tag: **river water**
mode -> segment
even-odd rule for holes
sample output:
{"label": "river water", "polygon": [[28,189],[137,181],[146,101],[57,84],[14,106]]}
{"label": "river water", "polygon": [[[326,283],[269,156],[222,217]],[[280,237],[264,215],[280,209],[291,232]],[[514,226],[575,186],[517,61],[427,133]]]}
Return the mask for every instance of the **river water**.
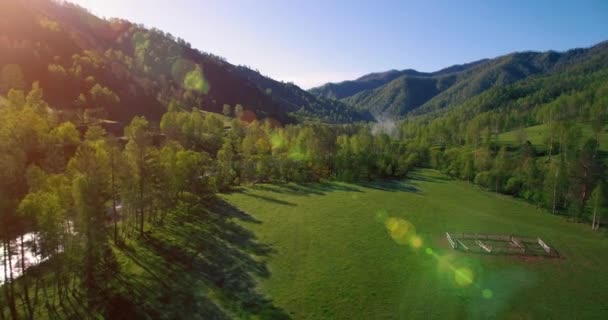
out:
{"label": "river water", "polygon": [[[24,255],[25,265],[25,269],[38,264],[45,260],[47,258],[42,258],[40,254],[34,251],[35,245],[34,245],[37,241],[36,233],[32,232],[24,234],[23,239],[25,243]],[[21,259],[21,241],[19,238],[11,241],[11,251],[12,255],[11,260],[13,280],[23,274]],[[0,244],[0,285],[4,283],[5,279],[5,249],[3,244]],[[8,261],[6,261],[6,269],[7,279],[9,276],[10,270]]]}

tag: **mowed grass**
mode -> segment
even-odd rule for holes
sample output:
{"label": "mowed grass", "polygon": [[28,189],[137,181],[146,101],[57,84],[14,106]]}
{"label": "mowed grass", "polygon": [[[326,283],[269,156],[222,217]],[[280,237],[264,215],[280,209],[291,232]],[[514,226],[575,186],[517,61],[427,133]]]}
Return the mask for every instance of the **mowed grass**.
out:
{"label": "mowed grass", "polygon": [[[294,319],[461,319],[465,318],[544,319],[598,319],[608,317],[608,239],[604,231],[593,233],[588,225],[574,224],[519,200],[487,192],[464,182],[448,180],[435,171],[421,170],[411,174],[411,179],[400,182],[379,182],[362,185],[339,183],[327,183],[304,185],[261,185],[223,196],[228,203],[252,216],[251,221],[238,221],[241,226],[252,231],[259,242],[270,246],[273,253],[264,258],[270,275],[258,280],[261,292],[278,308]],[[468,254],[451,250],[445,239],[445,231],[514,234],[540,237],[560,251],[562,258],[548,258]],[[386,226],[387,218],[413,224],[421,242],[417,248],[408,243],[400,244],[392,238]]]}

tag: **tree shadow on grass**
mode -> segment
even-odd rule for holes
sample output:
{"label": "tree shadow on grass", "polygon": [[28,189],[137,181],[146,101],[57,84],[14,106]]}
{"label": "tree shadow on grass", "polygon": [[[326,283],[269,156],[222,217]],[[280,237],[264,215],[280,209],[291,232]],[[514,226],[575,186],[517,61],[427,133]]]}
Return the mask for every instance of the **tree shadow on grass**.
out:
{"label": "tree shadow on grass", "polygon": [[222,215],[227,218],[237,219],[237,220],[249,223],[259,224],[262,222],[246,212],[242,211],[241,209],[228,204],[225,201],[221,200],[219,201],[213,201],[207,204],[209,210],[213,212],[222,212]]}
{"label": "tree shadow on grass", "polygon": [[327,181],[323,181],[313,184],[311,184],[308,186],[314,189],[326,192],[340,191],[351,192],[363,192],[362,190],[351,185],[349,185],[342,183]]}
{"label": "tree shadow on grass", "polygon": [[403,192],[418,193],[422,191],[415,186],[405,181],[399,180],[374,180],[374,181],[358,183],[362,187],[384,191],[394,192],[398,191]]}
{"label": "tree shadow on grass", "polygon": [[429,182],[440,183],[444,183],[451,180],[448,176],[438,175],[430,176],[418,171],[415,171],[407,175],[408,180],[417,181]]}
{"label": "tree shadow on grass", "polygon": [[259,199],[277,204],[285,205],[290,206],[296,206],[296,204],[294,203],[267,196],[260,195],[251,193],[247,191],[241,191],[241,195],[242,194]]}
{"label": "tree shadow on grass", "polygon": [[35,317],[42,315],[50,319],[72,319],[95,318],[96,315],[94,311],[88,309],[86,299],[78,293],[73,292],[67,294],[56,301],[46,301],[40,304],[38,310],[43,312]]}
{"label": "tree shadow on grass", "polygon": [[[337,191],[362,193],[364,188],[393,192],[398,191],[402,192],[419,193],[421,190],[408,181],[398,180],[373,180],[366,182],[360,182],[346,183],[330,181],[323,181],[312,183],[296,183],[274,184],[260,184],[254,185],[248,188],[240,188],[231,190],[231,192],[237,192],[241,194],[277,204],[292,206],[296,206],[297,204],[280,199],[282,195],[299,196],[312,196],[310,195],[322,196],[328,193]],[[259,191],[277,194],[278,198],[254,193],[255,191]]]}
{"label": "tree shadow on grass", "polygon": [[256,185],[252,186],[252,189],[257,190],[266,191],[280,194],[297,195],[301,196],[316,195],[325,195],[325,193],[317,189],[308,186],[303,184],[285,183],[287,184],[270,184]]}
{"label": "tree shadow on grass", "polygon": [[265,319],[290,319],[288,315],[257,289],[257,279],[270,277],[270,273],[264,261],[273,251],[270,246],[258,242],[254,234],[240,225],[235,220],[258,223],[259,221],[222,200],[214,199],[207,203],[198,203],[187,210],[177,210],[168,217],[163,225],[153,228],[143,237],[127,244],[119,250],[123,260],[122,268],[138,275],[134,276],[124,272],[114,278],[114,294],[108,314],[110,318],[213,319],[231,319],[255,316]]}
{"label": "tree shadow on grass", "polygon": [[261,184],[252,186],[251,189],[271,192],[281,194],[304,196],[317,195],[325,195],[330,192],[338,191],[355,192],[363,192],[358,188],[346,184],[330,181],[320,181],[322,182],[308,183],[296,183],[274,184]]}

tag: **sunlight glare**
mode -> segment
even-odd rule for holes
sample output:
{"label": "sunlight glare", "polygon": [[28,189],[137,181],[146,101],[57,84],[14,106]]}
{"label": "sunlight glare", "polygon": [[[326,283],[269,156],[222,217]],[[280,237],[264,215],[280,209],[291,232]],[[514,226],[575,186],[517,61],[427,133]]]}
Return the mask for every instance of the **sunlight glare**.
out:
{"label": "sunlight glare", "polygon": [[492,290],[488,289],[484,289],[482,292],[482,294],[483,298],[487,299],[491,299],[493,297],[493,293]]}
{"label": "sunlight glare", "polygon": [[462,287],[466,287],[472,284],[473,282],[474,277],[473,273],[471,269],[466,267],[462,267],[464,268],[459,268],[455,270],[454,275],[454,279],[457,284]]}
{"label": "sunlight glare", "polygon": [[204,76],[201,68],[197,65],[194,70],[190,71],[184,78],[184,87],[189,90],[198,91],[199,93],[206,94],[210,91],[210,87],[208,82]]}
{"label": "sunlight glare", "polygon": [[414,236],[413,238],[412,236],[411,244],[413,248],[418,249],[422,246],[422,239],[418,236]]}
{"label": "sunlight glare", "polygon": [[409,243],[411,238],[415,236],[415,229],[413,225],[409,222],[403,219],[392,217],[386,220],[385,225],[391,237],[396,242],[401,245],[405,245]]}

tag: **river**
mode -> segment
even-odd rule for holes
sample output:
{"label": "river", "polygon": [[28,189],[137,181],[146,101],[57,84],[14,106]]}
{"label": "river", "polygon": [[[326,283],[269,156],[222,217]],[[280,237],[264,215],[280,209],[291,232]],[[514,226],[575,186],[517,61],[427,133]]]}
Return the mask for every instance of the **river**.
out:
{"label": "river", "polygon": [[[24,253],[25,269],[37,265],[46,259],[41,257],[42,256],[33,249],[38,246],[33,245],[37,240],[36,233],[32,232],[23,235],[23,239],[25,243]],[[15,279],[23,274],[21,259],[21,239],[18,238],[11,241],[11,251],[12,255],[11,260],[13,280]],[[3,244],[0,244],[0,285],[4,283],[5,279],[5,249]],[[6,263],[6,273],[8,279],[10,271],[8,260]]]}

